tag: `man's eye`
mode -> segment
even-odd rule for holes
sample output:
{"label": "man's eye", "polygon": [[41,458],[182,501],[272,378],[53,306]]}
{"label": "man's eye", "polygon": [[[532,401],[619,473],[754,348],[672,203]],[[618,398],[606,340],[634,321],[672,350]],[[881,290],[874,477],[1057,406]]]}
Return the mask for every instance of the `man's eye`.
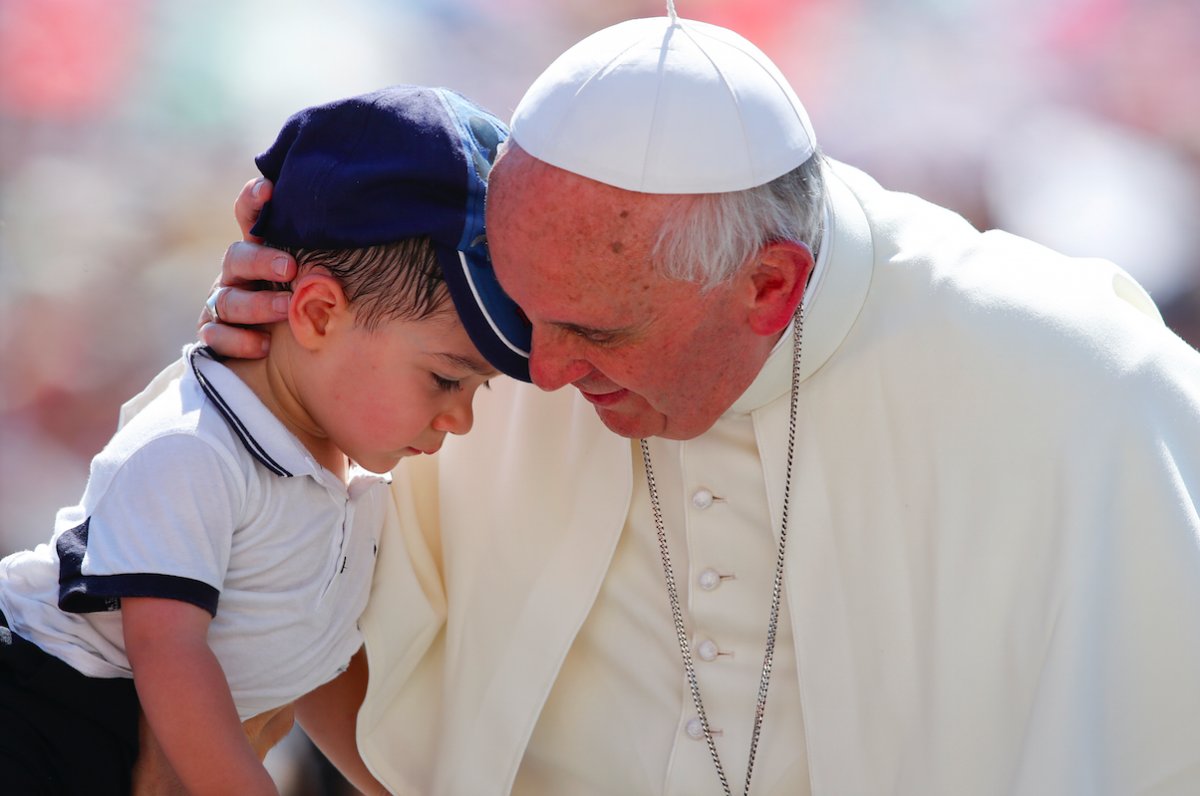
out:
{"label": "man's eye", "polygon": [[445,378],[435,373],[433,378],[438,389],[447,392],[454,392],[462,389],[462,385],[460,381]]}
{"label": "man's eye", "polygon": [[608,332],[594,331],[583,329],[576,329],[573,334],[589,343],[601,346],[611,344],[614,340],[614,335]]}

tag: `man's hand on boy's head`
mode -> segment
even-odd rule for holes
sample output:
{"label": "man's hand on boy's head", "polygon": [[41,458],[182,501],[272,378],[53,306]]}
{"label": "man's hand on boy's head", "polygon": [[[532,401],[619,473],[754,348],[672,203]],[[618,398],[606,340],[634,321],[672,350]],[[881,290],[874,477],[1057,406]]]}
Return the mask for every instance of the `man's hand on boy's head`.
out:
{"label": "man's hand on boy's head", "polygon": [[247,180],[235,201],[234,207],[236,220],[242,232],[243,240],[255,243],[260,243],[261,239],[250,232],[257,221],[263,206],[271,198],[273,191],[273,183],[264,177]]}
{"label": "man's hand on boy's head", "polygon": [[246,182],[234,204],[235,216],[245,239],[228,247],[222,262],[222,271],[209,296],[215,305],[216,319],[207,304],[199,317],[199,335],[201,340],[223,356],[238,358],[257,358],[265,355],[269,342],[266,332],[246,327],[286,320],[289,293],[254,289],[263,282],[288,282],[296,276],[296,265],[292,257],[286,253],[260,245],[260,239],[249,234],[264,204],[270,199],[272,187],[271,181],[260,178]]}

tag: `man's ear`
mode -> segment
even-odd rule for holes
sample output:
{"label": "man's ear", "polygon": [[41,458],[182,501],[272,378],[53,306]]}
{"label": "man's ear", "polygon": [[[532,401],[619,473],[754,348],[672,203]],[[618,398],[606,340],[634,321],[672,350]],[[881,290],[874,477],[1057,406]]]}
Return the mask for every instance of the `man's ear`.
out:
{"label": "man's ear", "polygon": [[334,329],[347,322],[353,322],[349,309],[349,304],[340,282],[328,274],[317,271],[302,275],[293,282],[291,299],[288,311],[288,321],[294,337],[301,346],[308,349],[320,348]]}
{"label": "man's ear", "polygon": [[810,249],[805,244],[789,241],[773,241],[760,249],[749,274],[749,281],[753,294],[750,316],[751,329],[759,335],[772,335],[783,331],[790,322],[803,297],[804,290],[814,267],[814,260]]}

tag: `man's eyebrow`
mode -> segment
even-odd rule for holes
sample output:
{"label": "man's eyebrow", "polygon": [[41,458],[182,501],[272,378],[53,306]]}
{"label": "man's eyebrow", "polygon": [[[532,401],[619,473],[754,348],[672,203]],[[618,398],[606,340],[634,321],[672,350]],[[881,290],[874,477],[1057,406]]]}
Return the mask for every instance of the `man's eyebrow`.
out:
{"label": "man's eyebrow", "polygon": [[499,375],[499,371],[488,363],[477,358],[450,352],[438,352],[433,355],[438,359],[458,368],[464,369],[479,375],[490,377]]}
{"label": "man's eyebrow", "polygon": [[551,322],[550,325],[574,334],[589,336],[597,336],[618,337],[629,333],[632,327],[623,327],[605,328],[593,327],[567,322]]}

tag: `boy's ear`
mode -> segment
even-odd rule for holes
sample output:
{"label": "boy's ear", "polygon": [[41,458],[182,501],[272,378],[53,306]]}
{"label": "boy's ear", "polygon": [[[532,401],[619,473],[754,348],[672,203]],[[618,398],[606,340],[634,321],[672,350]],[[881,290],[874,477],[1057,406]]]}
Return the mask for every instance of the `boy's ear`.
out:
{"label": "boy's ear", "polygon": [[759,335],[772,335],[781,332],[787,327],[802,299],[804,291],[814,267],[814,260],[810,249],[804,244],[791,241],[774,241],[762,246],[750,268],[746,289],[750,301],[749,320],[752,330]]}
{"label": "boy's ear", "polygon": [[309,350],[321,347],[331,332],[342,324],[353,321],[349,311],[349,303],[339,281],[326,273],[310,272],[299,277],[293,282],[292,295],[288,312],[288,320],[293,334],[299,344]]}

